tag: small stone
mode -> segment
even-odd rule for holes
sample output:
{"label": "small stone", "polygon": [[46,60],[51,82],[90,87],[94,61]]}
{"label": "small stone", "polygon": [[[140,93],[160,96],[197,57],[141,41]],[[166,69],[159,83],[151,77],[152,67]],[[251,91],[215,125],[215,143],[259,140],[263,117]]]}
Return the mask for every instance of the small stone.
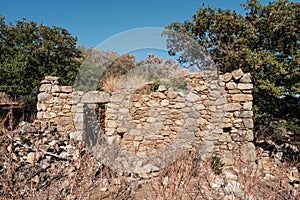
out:
{"label": "small stone", "polygon": [[51,90],[51,84],[42,84],[39,89],[40,92],[50,92]]}
{"label": "small stone", "polygon": [[232,74],[230,73],[225,73],[223,76],[224,83],[225,82],[229,82],[231,80],[232,76]]}
{"label": "small stone", "polygon": [[243,119],[244,126],[247,128],[253,129],[252,128],[254,127],[253,120],[250,118],[245,118],[247,119]]}
{"label": "small stone", "polygon": [[256,158],[256,152],[255,147],[253,143],[249,143],[242,145],[240,149],[240,157],[243,162],[254,162]]}
{"label": "small stone", "polygon": [[199,85],[201,86],[196,86],[195,89],[198,93],[199,92],[206,90],[208,88],[204,85]]}
{"label": "small stone", "polygon": [[60,157],[65,158],[69,157],[70,155],[70,154],[64,151],[60,153]]}
{"label": "small stone", "polygon": [[49,76],[45,76],[45,80],[53,82],[54,81],[58,81],[59,79],[59,77]]}
{"label": "small stone", "polygon": [[51,92],[57,93],[60,92],[60,87],[57,85],[53,85],[51,89]]}
{"label": "small stone", "polygon": [[109,145],[113,145],[113,144],[115,140],[115,136],[109,136],[111,137],[107,137],[107,142]]}
{"label": "small stone", "polygon": [[206,108],[203,104],[196,104],[195,106],[194,104],[194,109],[198,111],[203,110],[207,109]]}
{"label": "small stone", "polygon": [[37,110],[40,111],[46,111],[47,109],[47,104],[41,103],[38,102],[37,105]]}
{"label": "small stone", "polygon": [[35,133],[36,132],[35,127],[31,124],[27,122],[23,121],[21,124],[21,130],[23,134],[26,133]]}
{"label": "small stone", "polygon": [[163,92],[167,90],[166,86],[164,85],[159,85],[158,91],[161,92]]}
{"label": "small stone", "polygon": [[237,88],[237,84],[236,83],[231,81],[231,82],[226,83],[225,85],[226,89],[231,90],[233,90]]}
{"label": "small stone", "polygon": [[167,106],[169,105],[169,100],[165,99],[164,98],[161,102],[161,106],[164,106],[162,107]]}
{"label": "small stone", "polygon": [[249,118],[253,117],[253,111],[243,111],[240,113],[240,117],[243,118]]}
{"label": "small stone", "polygon": [[141,134],[141,130],[137,129],[130,129],[129,131],[129,135],[138,136],[142,135]]}
{"label": "small stone", "polygon": [[71,97],[70,94],[65,93],[61,93],[60,92],[59,97],[63,99],[67,99]]}
{"label": "small stone", "polygon": [[114,121],[108,121],[106,127],[109,128],[116,128],[117,126],[116,122]]}
{"label": "small stone", "polygon": [[44,112],[37,112],[37,116],[36,116],[38,120],[39,120],[43,119],[43,116]]}
{"label": "small stone", "polygon": [[225,104],[225,107],[226,111],[238,111],[243,107],[239,104],[241,103],[229,103]]}
{"label": "small stone", "polygon": [[27,162],[31,164],[33,164],[39,160],[41,158],[41,154],[33,152],[29,152],[31,153],[28,153],[26,161]]}
{"label": "small stone", "polygon": [[174,106],[174,108],[178,109],[179,108],[183,108],[187,105],[184,103],[176,103]]}
{"label": "small stone", "polygon": [[244,74],[242,70],[243,69],[237,69],[239,70],[235,70],[231,73],[234,79],[237,80],[241,78]]}
{"label": "small stone", "polygon": [[43,92],[41,93],[39,93],[38,96],[38,102],[44,102],[48,100],[53,96],[47,93]]}
{"label": "small stone", "polygon": [[249,90],[253,89],[253,84],[247,83],[238,83],[237,88],[241,90]]}
{"label": "small stone", "polygon": [[199,100],[200,99],[199,96],[191,92],[187,94],[186,97],[187,101],[191,102],[195,102]]}
{"label": "small stone", "polygon": [[251,110],[252,108],[252,101],[248,102],[243,103],[243,110]]}
{"label": "small stone", "polygon": [[67,93],[71,93],[73,90],[74,89],[70,86],[61,86],[60,88],[61,92]]}
{"label": "small stone", "polygon": [[249,101],[253,100],[253,96],[250,94],[233,94],[232,96],[232,100],[235,101]]}
{"label": "small stone", "polygon": [[250,83],[251,81],[251,74],[249,73],[245,73],[247,74],[244,74],[242,78],[240,80],[241,83]]}
{"label": "small stone", "polygon": [[166,97],[167,96],[163,93],[158,91],[156,93],[155,91],[152,95],[153,97],[157,97],[161,99],[165,99]]}
{"label": "small stone", "polygon": [[178,95],[179,94],[173,91],[168,91],[167,93],[167,97],[170,99],[175,99]]}

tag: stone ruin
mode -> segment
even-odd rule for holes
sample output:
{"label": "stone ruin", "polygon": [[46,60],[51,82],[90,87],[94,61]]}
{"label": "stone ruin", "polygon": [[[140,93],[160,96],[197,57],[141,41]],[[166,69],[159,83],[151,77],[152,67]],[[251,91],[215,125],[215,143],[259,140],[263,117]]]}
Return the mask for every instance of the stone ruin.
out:
{"label": "stone ruin", "polygon": [[[70,86],[60,86],[58,78],[49,76],[44,79],[41,83],[37,106],[38,113],[35,124],[40,133],[47,134],[46,132],[55,131],[58,135],[67,136],[72,140],[84,140],[88,146],[97,147],[97,143],[101,143],[98,147],[99,157],[106,162],[139,174],[142,178],[149,177],[151,173],[162,167],[161,163],[150,163],[146,158],[157,159],[151,156],[158,155],[164,159],[168,159],[168,155],[175,154],[184,149],[200,148],[198,150],[203,156],[218,152],[222,157],[226,167],[237,165],[241,162],[255,166],[256,154],[255,146],[252,142],[253,138],[252,84],[250,74],[244,73],[240,69],[231,73],[227,73],[220,77],[224,80],[219,84],[223,91],[217,88],[213,88],[203,79],[203,75],[199,72],[186,74],[185,76],[189,89],[188,93],[174,90],[163,85],[159,86],[157,90],[150,93],[146,93],[152,83],[148,83],[138,87],[109,93],[97,91],[84,92],[75,90]],[[113,160],[110,155],[105,161],[105,151],[111,144],[118,148],[119,153],[115,155]],[[127,156],[127,167],[121,160]]]}
{"label": "stone ruin", "polygon": [[[224,165],[222,170],[227,181],[226,189],[234,194],[240,192],[240,185],[235,174],[240,166],[246,166],[250,168],[263,170],[265,177],[272,179],[274,166],[269,158],[269,152],[254,146],[253,141],[253,131],[252,90],[251,75],[239,69],[220,76],[218,80],[206,78],[211,75],[203,72],[185,74],[188,91],[180,91],[161,83],[155,90],[151,90],[152,82],[130,88],[122,88],[113,92],[90,91],[86,92],[74,90],[71,86],[61,86],[57,77],[48,76],[42,81],[39,89],[36,120],[31,124],[23,122],[20,129],[15,131],[13,142],[2,143],[3,149],[9,152],[13,152],[12,157],[16,169],[20,169],[15,175],[19,181],[26,181],[26,170],[37,170],[29,178],[33,183],[40,184],[41,189],[49,184],[48,175],[57,171],[74,174],[78,168],[83,149],[77,146],[85,145],[101,163],[117,170],[125,172],[141,184],[152,177],[157,175],[160,170],[172,162],[184,151],[196,151],[202,159],[211,158],[216,152],[220,157]],[[287,173],[289,180],[296,183],[299,179],[298,171],[295,169]],[[214,181],[210,187],[218,189],[222,184]],[[64,181],[63,188],[68,187],[68,181]],[[12,135],[8,131],[7,136]]]}

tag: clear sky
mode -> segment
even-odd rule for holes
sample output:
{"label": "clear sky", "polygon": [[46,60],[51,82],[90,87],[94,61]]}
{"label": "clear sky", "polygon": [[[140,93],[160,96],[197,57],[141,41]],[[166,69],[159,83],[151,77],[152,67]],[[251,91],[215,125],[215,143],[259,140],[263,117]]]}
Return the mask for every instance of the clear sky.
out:
{"label": "clear sky", "polygon": [[[134,28],[149,27],[164,27],[173,22],[179,21],[190,20],[201,4],[210,5],[218,8],[233,9],[242,14],[245,12],[239,4],[247,2],[244,0],[156,0],[81,0],[17,0],[0,0],[0,14],[6,16],[6,22],[14,22],[23,18],[45,24],[49,26],[57,26],[65,28],[74,36],[78,37],[78,41],[86,47],[96,46],[101,42],[115,34]],[[263,5],[267,4],[269,0],[260,0]]]}

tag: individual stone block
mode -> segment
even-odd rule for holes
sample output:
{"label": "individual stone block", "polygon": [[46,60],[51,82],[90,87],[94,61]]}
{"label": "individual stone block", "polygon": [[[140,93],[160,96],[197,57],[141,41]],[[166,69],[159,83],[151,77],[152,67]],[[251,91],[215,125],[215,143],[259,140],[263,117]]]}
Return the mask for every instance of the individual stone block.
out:
{"label": "individual stone block", "polygon": [[175,99],[178,95],[178,93],[173,91],[168,91],[167,93],[167,97],[170,99]]}
{"label": "individual stone block", "polygon": [[57,85],[53,85],[51,88],[51,92],[54,93],[59,93],[60,91],[60,87]]}
{"label": "individual stone block", "polygon": [[253,143],[249,143],[242,145],[240,148],[240,159],[244,162],[254,162],[256,159],[256,152],[255,147]]}
{"label": "individual stone block", "polygon": [[186,100],[190,102],[195,102],[199,100],[200,99],[199,96],[191,92],[186,95]]}
{"label": "individual stone block", "polygon": [[244,74],[242,70],[243,69],[237,69],[239,70],[235,70],[231,73],[234,79],[237,80],[241,78]]}
{"label": "individual stone block", "polygon": [[240,116],[242,118],[249,118],[253,117],[253,111],[241,111]]}
{"label": "individual stone block", "polygon": [[44,102],[50,99],[51,97],[52,99],[52,95],[48,94],[48,93],[43,92],[39,94],[38,95],[38,102]]}
{"label": "individual stone block", "polygon": [[252,108],[252,101],[247,102],[243,103],[243,110],[251,110]]}
{"label": "individual stone block", "polygon": [[39,89],[40,92],[50,92],[51,90],[51,84],[42,84]]}
{"label": "individual stone block", "polygon": [[164,107],[169,105],[169,100],[165,99],[164,98],[161,102],[161,106],[163,106]]}
{"label": "individual stone block", "polygon": [[117,126],[116,121],[111,121],[111,120],[107,122],[106,127],[109,128],[116,128]]}
{"label": "individual stone block", "polygon": [[243,107],[239,104],[241,103],[229,103],[225,104],[225,110],[228,111],[238,111]]}
{"label": "individual stone block", "polygon": [[66,93],[70,93],[74,90],[73,89],[71,86],[61,86],[60,88],[61,92]]}
{"label": "individual stone block", "polygon": [[166,86],[164,85],[159,85],[158,91],[161,92],[163,92],[167,90]]}
{"label": "individual stone block", "polygon": [[225,82],[229,82],[231,80],[232,76],[232,74],[230,73],[225,73],[223,76],[224,83]]}
{"label": "individual stone block", "polygon": [[253,96],[250,94],[233,94],[232,96],[232,100],[235,101],[239,101],[244,102],[253,100]]}
{"label": "individual stone block", "polygon": [[247,128],[253,129],[254,125],[253,120],[250,118],[245,118],[247,119],[243,119],[244,126]]}
{"label": "individual stone block", "polygon": [[231,82],[226,83],[225,85],[226,89],[231,90],[233,90],[237,88],[237,84],[236,83],[231,81]]}
{"label": "individual stone block", "polygon": [[238,89],[243,90],[252,90],[253,88],[253,84],[249,83],[239,83],[237,86]]}
{"label": "individual stone block", "polygon": [[37,110],[40,111],[46,111],[47,109],[47,104],[41,103],[38,102],[37,105]]}
{"label": "individual stone block", "polygon": [[251,81],[251,74],[249,73],[245,73],[247,74],[244,74],[242,78],[240,80],[241,83],[250,83]]}

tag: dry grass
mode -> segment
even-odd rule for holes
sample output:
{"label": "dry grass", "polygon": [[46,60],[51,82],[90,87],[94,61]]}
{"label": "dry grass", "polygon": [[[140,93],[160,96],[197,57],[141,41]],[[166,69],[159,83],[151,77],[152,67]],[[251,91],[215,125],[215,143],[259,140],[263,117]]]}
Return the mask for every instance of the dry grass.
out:
{"label": "dry grass", "polygon": [[274,178],[270,180],[265,177],[255,166],[243,165],[238,166],[231,170],[231,178],[228,178],[228,172],[225,171],[218,175],[214,168],[212,160],[200,161],[196,153],[188,153],[181,157],[169,167],[164,169],[160,172],[159,176],[151,180],[137,193],[135,195],[139,197],[138,199],[164,200],[173,199],[185,199],[189,200],[200,199],[241,199],[239,200],[249,199],[258,200],[263,199],[282,200],[287,199],[292,200],[296,200],[300,198],[299,189],[291,187],[291,186],[287,181],[284,171],[288,170],[291,166],[289,165],[281,169],[281,171],[273,172]]}
{"label": "dry grass", "polygon": [[121,77],[117,84],[117,88],[131,88],[137,86],[138,86],[145,83],[149,80],[147,76],[147,74],[143,73],[144,72],[139,69],[134,69],[124,76]]}
{"label": "dry grass", "polygon": [[[217,174],[214,166],[212,160],[201,161],[196,153],[190,152],[183,155],[168,167],[161,170],[157,177],[151,179],[139,187],[136,186],[136,180],[121,175],[100,163],[78,144],[77,149],[80,154],[77,160],[65,160],[58,158],[54,159],[52,164],[56,167],[47,166],[43,168],[37,160],[32,164],[26,164],[18,165],[18,159],[17,150],[14,145],[17,138],[19,137],[17,132],[13,130],[14,121],[11,109],[1,121],[5,120],[8,124],[1,123],[0,141],[1,145],[0,156],[0,199],[90,199],[94,200],[99,199],[151,199],[155,200],[184,199],[257,199],[295,200],[300,198],[299,188],[293,187],[287,178],[287,173],[293,166],[284,164],[276,170],[270,172],[273,176],[267,179],[255,166],[243,165],[232,167],[225,167],[220,174]],[[225,179],[229,171],[231,175],[231,180]],[[36,149],[37,153],[44,153],[38,152],[39,146],[35,146],[30,149]]]}
{"label": "dry grass", "polygon": [[101,87],[103,91],[108,92],[113,92],[116,88],[120,78],[115,76],[109,76],[105,78],[102,82],[102,87]]}

